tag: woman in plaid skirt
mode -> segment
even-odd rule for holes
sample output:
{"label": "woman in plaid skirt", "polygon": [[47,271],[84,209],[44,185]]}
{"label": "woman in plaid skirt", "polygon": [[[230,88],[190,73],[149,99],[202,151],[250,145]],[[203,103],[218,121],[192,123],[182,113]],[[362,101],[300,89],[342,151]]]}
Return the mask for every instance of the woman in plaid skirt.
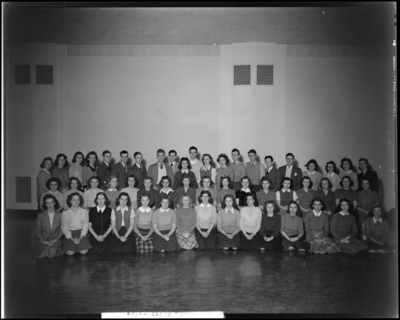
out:
{"label": "woman in plaid skirt", "polygon": [[152,224],[152,220],[153,210],[149,206],[150,199],[147,194],[143,194],[140,198],[141,206],[135,212],[134,233],[135,231],[137,253],[141,253],[152,252],[154,247],[153,246],[152,235],[154,231]]}
{"label": "woman in plaid skirt", "polygon": [[219,211],[217,219],[217,227],[219,232],[217,248],[227,250],[231,248],[236,251],[240,244],[240,238],[239,234],[240,230],[240,216],[239,209],[236,203],[235,198],[230,194],[226,194],[223,200],[222,207]]}
{"label": "woman in plaid skirt", "polygon": [[177,227],[176,234],[178,242],[182,250],[183,249],[190,250],[198,247],[194,231],[196,226],[196,212],[194,208],[192,208],[192,201],[190,195],[183,195],[179,201],[179,208],[176,212],[177,216]]}

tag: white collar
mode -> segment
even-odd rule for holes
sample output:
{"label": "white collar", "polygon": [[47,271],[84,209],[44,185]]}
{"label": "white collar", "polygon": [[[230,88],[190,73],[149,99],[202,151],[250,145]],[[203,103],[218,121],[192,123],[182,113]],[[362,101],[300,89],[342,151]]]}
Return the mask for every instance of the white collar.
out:
{"label": "white collar", "polygon": [[138,209],[142,212],[150,212],[151,210],[150,206],[149,208],[148,206],[145,210],[142,206]]}
{"label": "white collar", "polygon": [[285,167],[289,168],[289,169],[293,167],[293,163],[291,166],[288,165]]}
{"label": "white collar", "polygon": [[122,210],[120,206],[119,205],[116,209],[116,211],[121,211],[122,213],[128,210],[128,206],[125,206]]}
{"label": "white collar", "polygon": [[163,189],[162,187],[160,190],[160,194],[162,192],[168,194],[171,192],[173,192],[173,191],[170,187],[166,193]]}
{"label": "white collar", "polygon": [[242,188],[241,191],[243,191],[247,193],[250,193],[252,191],[248,188],[246,189]]}
{"label": "white collar", "polygon": [[184,173],[188,173],[189,171],[189,169],[181,169],[181,172]]}
{"label": "white collar", "polygon": [[202,207],[207,207],[207,208],[211,206],[211,204],[209,203],[206,205],[205,206],[202,202],[200,205]]}
{"label": "white collar", "polygon": [[168,163],[170,164],[171,167],[171,163],[173,166],[175,163],[175,161],[173,162]]}
{"label": "white collar", "polygon": [[352,170],[346,171],[343,170],[344,173],[348,175],[349,174],[353,171]]}
{"label": "white collar", "polygon": [[333,177],[335,174],[335,172],[331,172],[333,173],[328,173],[328,177],[329,176]]}
{"label": "white collar", "polygon": [[205,171],[206,171],[210,169],[211,169],[211,165],[207,166],[209,167],[203,166],[201,169]]}
{"label": "white collar", "polygon": [[104,212],[104,211],[106,207],[105,205],[103,208],[101,208],[98,206],[96,206],[98,213],[99,211]]}
{"label": "white collar", "polygon": [[313,212],[316,217],[319,217],[321,215],[322,211],[321,210],[318,214],[314,209]]}
{"label": "white collar", "polygon": [[189,159],[190,163],[194,164],[197,163],[198,160],[196,158],[194,161],[191,159]]}
{"label": "white collar", "polygon": [[141,169],[141,165],[140,165],[136,163],[134,164],[140,169]]}
{"label": "white collar", "polygon": [[273,166],[271,166],[268,170],[267,168],[267,172],[270,172],[273,168]]}
{"label": "white collar", "polygon": [[374,222],[375,223],[379,221],[381,223],[382,223],[382,219],[380,216],[378,219],[375,217],[372,218]]}
{"label": "white collar", "polygon": [[110,166],[109,165],[107,162],[103,161],[103,162],[106,166]]}
{"label": "white collar", "polygon": [[169,209],[168,207],[165,211],[163,208],[160,208],[160,212],[168,212],[169,210]]}
{"label": "white collar", "polygon": [[280,190],[284,193],[285,192],[290,192],[291,191],[290,188],[285,191],[285,189],[283,188]]}
{"label": "white collar", "polygon": [[125,164],[121,162],[120,161],[121,164],[124,168],[128,166],[127,165],[125,162]]}
{"label": "white collar", "polygon": [[233,215],[234,213],[234,208],[233,207],[230,209],[229,210],[226,206],[225,211],[226,213],[231,212]]}
{"label": "white collar", "polygon": [[339,212],[342,216],[346,216],[350,214],[348,213],[349,212],[345,213],[341,211]]}
{"label": "white collar", "polygon": [[307,171],[309,175],[311,175],[316,173],[316,169],[312,174],[308,169]]}
{"label": "white collar", "polygon": [[108,191],[117,191],[117,189],[115,187],[114,189],[110,188],[109,187]]}

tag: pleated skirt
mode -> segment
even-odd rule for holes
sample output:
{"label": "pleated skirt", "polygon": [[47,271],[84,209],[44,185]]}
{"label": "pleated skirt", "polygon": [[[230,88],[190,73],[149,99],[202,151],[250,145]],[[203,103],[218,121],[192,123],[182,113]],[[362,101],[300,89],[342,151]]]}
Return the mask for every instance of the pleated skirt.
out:
{"label": "pleated skirt", "polygon": [[[268,242],[266,242],[262,236],[260,242],[260,247],[270,251],[278,252],[282,250],[282,238],[280,234],[279,236]],[[266,230],[266,235],[267,237],[271,237],[274,232],[274,230]]]}
{"label": "pleated skirt", "polygon": [[[213,228],[207,238],[203,237],[203,236],[196,228],[195,231],[195,235],[198,245],[198,249],[201,250],[211,250],[216,249],[216,245],[217,239],[216,232],[215,228]],[[200,229],[204,232],[208,231],[208,229]]]}
{"label": "pleated skirt", "polygon": [[[86,235],[86,236],[81,239],[79,244],[76,244],[70,239],[63,238],[63,248],[64,252],[70,251],[75,252],[79,252],[84,250],[88,250],[92,248],[92,246],[89,241],[89,234]],[[71,231],[71,238],[79,238],[82,230],[73,230],[75,231]]]}
{"label": "pleated skirt", "polygon": [[238,232],[232,239],[230,239],[220,232],[218,232],[218,236],[217,247],[219,249],[221,249],[225,247],[232,248],[239,248],[240,246],[240,237]]}
{"label": "pleated skirt", "polygon": [[[117,236],[113,233],[110,246],[110,252],[114,254],[117,254],[130,253],[134,252],[135,246],[135,238],[133,234],[133,232],[131,232],[125,242],[123,242],[117,238]],[[122,228],[118,231],[119,236],[124,236],[128,230],[124,227],[120,227]]]}
{"label": "pleated skirt", "polygon": [[[260,251],[260,248],[261,236],[257,231],[257,234],[250,240],[249,240],[244,236],[243,232],[244,231],[240,232],[240,246],[242,250],[249,251]],[[252,233],[247,233],[247,235],[250,235]]]}
{"label": "pleated skirt", "polygon": [[[318,242],[313,239],[307,234],[306,236],[306,240],[310,245],[310,250],[312,253],[319,254],[323,254],[327,253],[330,254],[340,252],[339,248],[333,240],[328,237],[327,237],[322,241],[324,242]],[[323,239],[324,237],[322,232],[320,231],[312,231],[314,236],[317,240],[319,239]]]}
{"label": "pleated skirt", "polygon": [[[158,252],[162,252],[160,251],[163,250],[166,252],[177,252],[181,249],[180,248],[174,232],[170,237],[169,241],[167,241],[163,238],[158,235],[158,234],[154,233],[153,240],[154,247],[154,251]],[[169,230],[164,230],[160,231],[163,234],[167,234],[171,231]]]}
{"label": "pleated skirt", "polygon": [[340,250],[341,251],[345,253],[352,254],[354,254],[364,250],[368,249],[368,247],[366,243],[356,238],[350,238],[349,241],[349,243],[340,243],[340,241],[335,240],[336,243]]}
{"label": "pleated skirt", "polygon": [[[140,237],[136,234],[135,233],[136,241],[136,250],[138,253],[142,253],[153,252],[154,248],[153,242],[153,238],[154,232],[152,236],[151,236],[145,241]],[[149,231],[149,229],[144,229],[138,228],[140,234],[145,236],[148,235]]]}

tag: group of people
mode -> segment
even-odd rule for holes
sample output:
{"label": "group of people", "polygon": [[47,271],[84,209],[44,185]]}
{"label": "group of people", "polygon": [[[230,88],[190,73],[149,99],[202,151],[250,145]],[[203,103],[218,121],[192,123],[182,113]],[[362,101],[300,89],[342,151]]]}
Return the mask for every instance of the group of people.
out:
{"label": "group of people", "polygon": [[353,171],[352,161],[347,158],[342,159],[339,173],[333,160],[326,164],[326,172],[323,176],[315,159],[308,161],[304,172],[294,164],[295,158],[291,152],[286,155],[287,165],[276,169],[272,155],[264,158],[265,165],[257,161],[257,152],[252,148],[248,153],[250,161],[245,164],[239,161],[240,153],[236,148],[232,150],[232,162],[226,154],[220,154],[216,160],[220,166],[217,170],[212,165],[213,158],[208,154],[203,155],[201,161],[197,159],[198,149],[192,146],[189,150],[189,158],[183,156],[178,163],[176,150],[169,151],[169,161],[165,162],[165,150],[157,150],[157,162],[147,168],[142,164],[143,156],[139,151],[134,153],[134,164],[128,168],[127,162],[129,155],[125,150],[120,153],[121,161],[111,166],[112,153],[106,150],[102,153],[103,161],[98,165],[97,153],[91,151],[84,157],[83,152],[76,152],[70,165],[65,154],[58,154],[54,161],[49,157],[43,159],[38,177],[38,215],[36,221],[38,244],[36,258],[89,253],[98,254],[110,253],[115,254],[138,252],[176,252],[180,250],[207,250],[211,249],[261,251],[287,251],[291,250],[308,251],[320,254],[342,252],[353,254],[366,249],[373,253],[394,252],[393,248],[388,245],[389,223],[382,219],[382,208],[379,204],[379,184],[376,172],[371,170],[367,159],[359,159],[360,173]]}

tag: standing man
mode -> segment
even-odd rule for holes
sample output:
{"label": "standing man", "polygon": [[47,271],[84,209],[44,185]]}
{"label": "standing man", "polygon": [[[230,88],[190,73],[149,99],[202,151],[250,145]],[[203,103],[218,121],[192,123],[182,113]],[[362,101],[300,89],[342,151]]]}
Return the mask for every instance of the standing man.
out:
{"label": "standing man", "polygon": [[164,163],[165,155],[165,151],[162,149],[158,149],[157,153],[157,157],[158,161],[155,163],[149,166],[148,172],[148,176],[152,178],[157,189],[158,190],[162,189],[159,185],[159,184],[163,176],[167,176],[169,177],[171,181],[171,186],[169,187],[172,187],[174,182],[174,175],[171,166],[167,165]]}
{"label": "standing man", "polygon": [[192,168],[191,167],[191,171],[195,174],[196,180],[196,181],[200,181],[201,178],[200,173],[200,169],[201,169],[203,165],[201,161],[197,159],[198,150],[195,146],[191,146],[189,150],[190,158],[189,160]]}
{"label": "standing man", "polygon": [[255,150],[251,149],[248,153],[249,159],[250,160],[246,165],[245,164],[246,168],[247,175],[250,179],[253,186],[251,190],[255,193],[261,190],[260,182],[261,178],[265,175],[265,168],[263,164],[259,162],[256,161],[257,154]]}
{"label": "standing man", "polygon": [[173,173],[175,176],[175,173],[179,170],[178,167],[179,164],[176,161],[177,156],[177,152],[174,150],[170,150],[169,153],[169,164],[172,169],[173,169]]}
{"label": "standing man", "polygon": [[235,192],[241,189],[242,187],[240,180],[243,176],[246,176],[246,166],[242,163],[241,163],[239,159],[240,157],[240,152],[237,148],[233,149],[231,153],[233,161],[230,163],[229,167],[233,169],[234,171],[234,175],[233,188]]}
{"label": "standing man", "polygon": [[120,152],[120,156],[121,160],[111,168],[111,175],[113,175],[117,177],[119,183],[118,190],[120,190],[126,187],[126,182],[128,174],[128,168],[127,163],[129,155],[127,151],[125,150],[124,150]]}
{"label": "standing man", "polygon": [[271,187],[273,191],[277,192],[281,187],[281,177],[280,172],[276,169],[273,167],[274,160],[272,156],[269,155],[264,158],[266,169],[265,173],[265,177],[269,178],[272,182],[272,186]]}
{"label": "standing man", "polygon": [[137,188],[140,189],[144,188],[144,179],[147,175],[147,171],[144,165],[142,165],[143,156],[140,152],[136,152],[135,151],[134,156],[135,163],[130,167],[128,171],[128,175],[133,174],[138,182],[138,184]]}
{"label": "standing man", "polygon": [[281,166],[279,169],[280,174],[282,179],[285,177],[291,178],[293,182],[293,186],[290,186],[292,190],[296,191],[302,188],[301,182],[302,178],[302,173],[301,169],[294,165],[294,161],[295,157],[292,153],[287,153],[286,155],[286,159],[287,165],[285,166]]}
{"label": "standing man", "polygon": [[98,166],[97,171],[97,176],[99,176],[102,182],[102,189],[106,191],[109,187],[108,183],[108,179],[111,175],[111,163],[112,155],[110,151],[106,150],[102,152],[103,159],[102,163]]}

